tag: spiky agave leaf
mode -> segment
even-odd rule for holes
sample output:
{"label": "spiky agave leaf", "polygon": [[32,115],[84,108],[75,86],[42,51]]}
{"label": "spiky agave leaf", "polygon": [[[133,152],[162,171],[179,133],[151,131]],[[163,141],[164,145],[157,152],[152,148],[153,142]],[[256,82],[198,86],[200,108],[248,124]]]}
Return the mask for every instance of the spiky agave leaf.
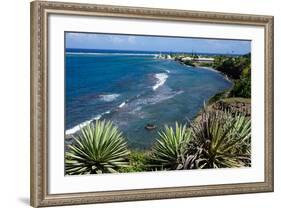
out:
{"label": "spiky agave leaf", "polygon": [[181,158],[186,149],[187,145],[187,144],[190,140],[191,136],[191,132],[187,127],[186,125],[181,125],[176,122],[175,126],[175,130],[171,127],[165,126],[164,130],[160,132],[158,132],[159,138],[157,139],[155,144],[152,149],[152,159],[154,163],[162,168],[167,169],[177,169],[180,164],[181,166]]}
{"label": "spiky agave leaf", "polygon": [[[191,124],[192,131],[194,139],[191,143],[193,143],[193,150],[196,149],[194,153],[189,152],[186,157],[187,158],[191,155],[196,155],[196,157],[193,161],[197,163],[197,168],[208,168],[231,167],[235,167],[248,166],[250,163],[250,151],[251,129],[251,123],[249,119],[242,115],[238,114],[234,115],[228,112],[215,111],[217,112],[203,112],[202,116],[200,121]],[[202,148],[200,155],[195,153],[198,152],[198,147]],[[186,167],[191,166],[189,163]]]}
{"label": "spiky agave leaf", "polygon": [[109,173],[116,172],[116,169],[122,167],[126,167],[129,163],[125,160],[129,153],[126,143],[123,137],[121,132],[111,122],[101,121],[96,121],[95,123],[91,123],[81,129],[77,136],[74,136],[74,140],[73,144],[69,145],[69,149],[66,153],[66,158],[65,162],[66,168],[66,174],[73,175],[86,174],[105,173]]}

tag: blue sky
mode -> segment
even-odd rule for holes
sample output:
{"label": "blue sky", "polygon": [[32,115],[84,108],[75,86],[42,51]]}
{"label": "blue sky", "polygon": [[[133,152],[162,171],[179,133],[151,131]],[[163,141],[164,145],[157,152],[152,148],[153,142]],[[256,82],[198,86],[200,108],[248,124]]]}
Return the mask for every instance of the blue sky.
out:
{"label": "blue sky", "polygon": [[184,38],[167,37],[147,36],[125,35],[99,34],[91,33],[66,33],[66,48],[72,48],[95,49],[107,49],[126,50],[149,51],[164,51],[177,52],[181,51],[185,52],[210,53],[224,53],[243,54],[247,53],[251,51],[251,41],[232,40],[212,39]]}

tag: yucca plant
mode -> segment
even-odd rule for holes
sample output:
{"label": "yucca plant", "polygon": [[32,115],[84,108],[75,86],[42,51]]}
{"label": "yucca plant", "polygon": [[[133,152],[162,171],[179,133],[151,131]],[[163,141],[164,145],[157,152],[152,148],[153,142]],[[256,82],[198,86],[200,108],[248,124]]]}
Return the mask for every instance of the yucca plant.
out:
{"label": "yucca plant", "polygon": [[190,129],[188,129],[186,125],[181,125],[176,122],[175,126],[175,130],[171,127],[165,126],[164,130],[159,132],[158,131],[159,138],[157,139],[155,144],[152,149],[152,161],[154,165],[159,167],[162,169],[180,169],[182,165],[182,157],[184,152],[186,151],[187,145],[191,138],[191,133]]}
{"label": "yucca plant", "polygon": [[250,154],[251,154],[250,142],[251,138],[251,123],[249,119],[242,115],[238,114],[233,115],[230,113],[225,111],[207,112],[206,111],[202,113],[200,121],[192,123],[191,127],[193,135],[193,139],[186,154],[183,169],[196,168],[209,168],[232,167],[250,166],[251,160]]}
{"label": "yucca plant", "polygon": [[116,172],[117,168],[125,167],[129,164],[126,159],[129,153],[126,143],[120,132],[117,127],[113,126],[112,122],[100,121],[96,121],[95,123],[91,123],[81,129],[78,135],[74,136],[74,140],[73,144],[69,145],[66,154],[65,164],[66,174],[73,175],[89,174],[108,173]]}

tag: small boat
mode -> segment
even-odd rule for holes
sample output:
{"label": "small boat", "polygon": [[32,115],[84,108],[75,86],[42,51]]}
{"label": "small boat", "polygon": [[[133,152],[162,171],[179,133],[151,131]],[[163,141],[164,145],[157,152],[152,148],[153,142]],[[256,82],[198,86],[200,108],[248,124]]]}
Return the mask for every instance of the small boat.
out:
{"label": "small boat", "polygon": [[155,129],[158,127],[156,125],[152,124],[147,124],[145,127],[145,129],[150,131]]}

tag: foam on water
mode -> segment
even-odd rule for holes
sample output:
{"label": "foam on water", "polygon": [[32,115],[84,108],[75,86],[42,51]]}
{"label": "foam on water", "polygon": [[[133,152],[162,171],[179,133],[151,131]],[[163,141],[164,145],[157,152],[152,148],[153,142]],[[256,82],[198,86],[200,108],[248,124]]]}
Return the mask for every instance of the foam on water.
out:
{"label": "foam on water", "polygon": [[155,74],[155,77],[157,80],[156,84],[151,88],[154,90],[154,91],[165,83],[168,77],[169,76],[165,73],[157,73],[159,74]]}
{"label": "foam on water", "polygon": [[102,113],[98,115],[97,115],[91,119],[83,122],[77,125],[72,128],[65,131],[66,136],[67,135],[71,135],[74,134],[79,131],[79,130],[87,125],[93,121],[101,119],[103,115],[108,114],[112,113],[110,112],[112,111],[105,111],[107,112]]}
{"label": "foam on water", "polygon": [[106,102],[111,102],[118,98],[120,95],[121,94],[110,94],[106,95],[101,95],[99,96],[101,100],[105,101]]}
{"label": "foam on water", "polygon": [[84,122],[77,125],[72,128],[65,131],[66,136],[67,135],[71,135],[75,133],[81,129],[82,128],[89,124],[92,120],[88,120]]}
{"label": "foam on water", "polygon": [[126,102],[123,102],[117,107],[122,108],[126,105]]}

